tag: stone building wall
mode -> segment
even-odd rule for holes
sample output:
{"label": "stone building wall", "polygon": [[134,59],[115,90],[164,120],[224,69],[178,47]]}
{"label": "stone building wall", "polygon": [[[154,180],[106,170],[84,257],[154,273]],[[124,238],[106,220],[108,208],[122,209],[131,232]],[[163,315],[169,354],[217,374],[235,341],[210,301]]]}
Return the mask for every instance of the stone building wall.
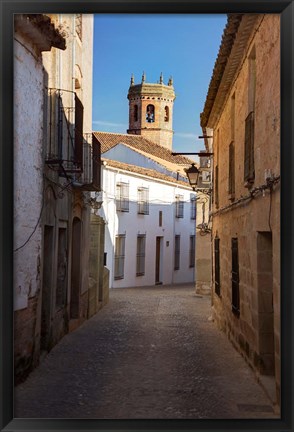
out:
{"label": "stone building wall", "polygon": [[[254,24],[243,55],[224,101],[219,109],[218,119],[214,122],[208,120],[208,126],[212,127],[214,132],[214,180],[216,176],[216,166],[218,166],[218,200],[214,182],[213,225],[212,239],[219,238],[220,244],[220,296],[213,290],[213,302],[214,316],[220,327],[224,329],[233,343],[242,353],[258,374],[276,376],[277,404],[280,396],[280,221],[280,186],[278,180],[271,192],[269,188],[255,194],[253,199],[250,194],[255,189],[266,185],[265,172],[270,169],[273,176],[280,176],[280,17],[276,15],[260,15]],[[255,49],[256,79],[254,111],[255,115],[254,150],[255,178],[253,184],[247,186],[244,177],[244,160],[245,120],[250,110],[249,79],[249,61]],[[232,238],[238,238],[240,314],[232,313],[232,253],[231,246]],[[229,146],[233,140],[235,151],[235,194],[230,193],[228,177],[229,167]],[[249,197],[236,205],[237,200],[245,196]],[[237,33],[235,46],[239,41]],[[231,114],[233,104],[235,113]]]}

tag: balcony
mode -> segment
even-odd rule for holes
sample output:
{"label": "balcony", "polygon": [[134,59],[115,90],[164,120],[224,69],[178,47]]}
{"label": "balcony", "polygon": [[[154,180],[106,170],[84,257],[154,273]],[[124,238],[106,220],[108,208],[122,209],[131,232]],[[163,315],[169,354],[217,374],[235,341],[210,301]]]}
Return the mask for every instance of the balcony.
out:
{"label": "balcony", "polygon": [[47,129],[46,150],[45,163],[48,168],[56,172],[59,177],[66,177],[76,187],[89,191],[93,190],[95,191],[100,190],[100,184],[101,158],[100,145],[91,132],[87,133],[83,133],[83,106],[75,92],[65,90],[49,88],[47,98]]}

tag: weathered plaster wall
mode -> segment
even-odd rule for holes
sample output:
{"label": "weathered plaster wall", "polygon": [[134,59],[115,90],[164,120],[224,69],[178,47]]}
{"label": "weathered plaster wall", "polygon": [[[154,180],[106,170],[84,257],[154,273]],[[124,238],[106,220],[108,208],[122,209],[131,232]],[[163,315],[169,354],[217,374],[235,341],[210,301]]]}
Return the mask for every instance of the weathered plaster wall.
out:
{"label": "weathered plaster wall", "polygon": [[38,219],[40,215],[43,201],[43,178],[41,169],[42,163],[42,133],[43,119],[42,115],[43,95],[43,70],[41,61],[34,49],[20,34],[16,32],[16,39],[14,43],[14,216],[15,220],[14,227],[14,249],[22,248],[15,253],[14,268],[14,285],[15,289],[14,304],[15,311],[27,307],[29,298],[34,297],[40,289],[40,260],[41,230]]}

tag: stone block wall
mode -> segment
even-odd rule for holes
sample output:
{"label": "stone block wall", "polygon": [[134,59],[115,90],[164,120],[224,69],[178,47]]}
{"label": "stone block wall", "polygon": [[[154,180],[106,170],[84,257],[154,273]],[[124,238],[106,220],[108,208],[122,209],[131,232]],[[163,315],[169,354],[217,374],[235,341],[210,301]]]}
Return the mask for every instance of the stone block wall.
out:
{"label": "stone block wall", "polygon": [[[254,48],[256,59],[255,117],[254,148],[255,178],[251,188],[259,187],[266,184],[265,171],[270,169],[274,176],[280,175],[280,86],[279,82],[280,42],[280,16],[271,14],[260,17],[253,31],[237,74],[232,81],[232,85],[214,130],[214,164],[218,165],[219,179],[219,203],[213,205],[213,240],[217,235],[220,239],[220,297],[213,291],[213,306],[215,320],[256,371],[261,374],[275,375],[278,402],[280,391],[280,273],[279,267],[280,251],[280,196],[280,187],[279,183],[273,187],[272,194],[268,189],[250,199],[250,188],[245,187],[244,168],[245,120],[248,114],[248,82],[249,70],[248,57]],[[231,238],[238,238],[240,315],[232,313],[232,259]],[[233,201],[228,189],[228,170],[229,146],[233,139],[235,148],[235,201],[249,194],[249,199],[239,204],[226,209]],[[235,120],[233,137],[231,113],[233,97],[235,105]],[[267,248],[263,247],[263,242],[267,242]]]}

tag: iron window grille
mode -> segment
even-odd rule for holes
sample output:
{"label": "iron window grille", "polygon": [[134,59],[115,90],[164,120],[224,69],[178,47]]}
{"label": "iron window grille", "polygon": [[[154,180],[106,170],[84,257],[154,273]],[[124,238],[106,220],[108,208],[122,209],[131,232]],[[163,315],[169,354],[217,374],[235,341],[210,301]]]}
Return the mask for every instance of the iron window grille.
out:
{"label": "iron window grille", "polygon": [[189,259],[189,266],[190,268],[194,268],[195,266],[195,235],[191,235],[190,238],[190,242]]}
{"label": "iron window grille", "polygon": [[124,233],[123,235],[117,235],[115,239],[115,256],[114,258],[115,262],[114,269],[114,278],[115,280],[122,279],[124,278],[124,274],[125,254],[125,241],[126,237]]}
{"label": "iron window grille", "polygon": [[196,197],[192,197],[191,200],[191,204],[190,209],[191,207],[191,212],[190,216],[191,220],[196,220]]}
{"label": "iron window grille", "polygon": [[220,284],[220,240],[217,236],[214,240],[214,274],[215,288],[215,292],[219,297],[221,292],[220,289],[221,285]]}
{"label": "iron window grille", "polygon": [[240,303],[239,282],[239,266],[238,245],[238,238],[233,238],[231,239],[232,261],[232,310],[235,315],[239,316],[240,314]]}
{"label": "iron window grille", "polygon": [[254,111],[251,111],[248,115],[245,121],[245,143],[244,166],[244,181],[249,183],[253,183],[255,178],[254,157]]}
{"label": "iron window grille", "polygon": [[136,276],[143,276],[145,273],[145,259],[146,239],[146,235],[144,234],[139,234],[137,237],[137,248],[136,267]]}
{"label": "iron window grille", "polygon": [[184,200],[182,195],[177,195],[176,198],[176,218],[183,218],[184,216]]}
{"label": "iron window grille", "polygon": [[180,235],[176,235],[175,238],[175,247],[174,264],[174,270],[179,270],[180,268]]}
{"label": "iron window grille", "polygon": [[145,187],[142,187],[138,188],[138,214],[143,214],[148,215],[149,213],[149,189]]}
{"label": "iron window grille", "polygon": [[49,167],[58,171],[60,175],[65,176],[71,173],[81,173],[83,169],[83,104],[74,92],[60,89],[49,88],[47,98],[47,114],[46,119],[48,119],[47,128],[46,163]]}
{"label": "iron window grille", "polygon": [[116,207],[118,211],[125,212],[129,212],[129,183],[122,182],[118,182],[116,186]]}

